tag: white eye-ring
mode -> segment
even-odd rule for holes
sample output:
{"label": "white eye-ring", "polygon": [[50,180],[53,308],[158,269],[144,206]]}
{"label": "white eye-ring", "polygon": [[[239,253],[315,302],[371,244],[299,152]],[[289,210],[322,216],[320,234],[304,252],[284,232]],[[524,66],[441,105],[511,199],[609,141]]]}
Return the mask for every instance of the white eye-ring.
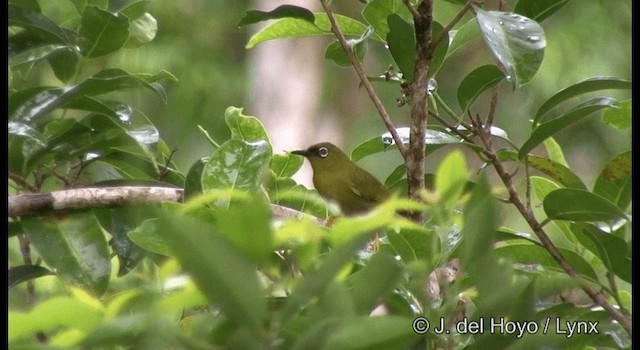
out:
{"label": "white eye-ring", "polygon": [[318,149],[318,153],[320,157],[324,158],[328,156],[329,152],[327,148],[326,147],[322,147]]}

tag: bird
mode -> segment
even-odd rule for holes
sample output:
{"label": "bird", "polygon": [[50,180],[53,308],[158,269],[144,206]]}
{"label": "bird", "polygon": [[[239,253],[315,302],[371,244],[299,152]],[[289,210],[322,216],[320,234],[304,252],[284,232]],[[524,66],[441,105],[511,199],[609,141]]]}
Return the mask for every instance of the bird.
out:
{"label": "bird", "polygon": [[351,216],[365,214],[377,205],[385,201],[391,195],[381,182],[371,174],[351,161],[345,153],[332,143],[323,142],[312,145],[305,150],[294,150],[289,153],[303,156],[309,161],[313,170],[313,184],[319,194],[327,201],[336,203],[344,216]]}

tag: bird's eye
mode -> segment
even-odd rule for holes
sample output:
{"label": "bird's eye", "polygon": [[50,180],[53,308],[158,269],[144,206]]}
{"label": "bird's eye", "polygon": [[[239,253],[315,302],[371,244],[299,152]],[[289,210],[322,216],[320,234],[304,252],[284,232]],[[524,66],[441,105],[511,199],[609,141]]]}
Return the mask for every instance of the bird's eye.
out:
{"label": "bird's eye", "polygon": [[320,157],[324,158],[328,156],[329,152],[327,148],[326,147],[322,147],[318,149],[318,153]]}

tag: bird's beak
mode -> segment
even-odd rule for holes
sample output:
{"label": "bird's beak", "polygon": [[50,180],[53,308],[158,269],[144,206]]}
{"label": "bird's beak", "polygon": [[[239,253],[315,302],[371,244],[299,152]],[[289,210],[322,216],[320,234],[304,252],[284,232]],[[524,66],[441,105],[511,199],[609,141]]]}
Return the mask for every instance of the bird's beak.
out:
{"label": "bird's beak", "polygon": [[306,157],[307,157],[309,153],[308,152],[307,150],[293,150],[295,151],[291,151],[290,153],[300,155]]}

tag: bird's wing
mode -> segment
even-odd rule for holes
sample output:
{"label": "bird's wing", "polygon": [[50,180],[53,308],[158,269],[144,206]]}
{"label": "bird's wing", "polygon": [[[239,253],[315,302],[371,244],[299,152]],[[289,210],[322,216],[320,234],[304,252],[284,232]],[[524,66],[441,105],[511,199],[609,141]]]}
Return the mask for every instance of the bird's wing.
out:
{"label": "bird's wing", "polygon": [[351,192],[357,196],[369,202],[373,203],[377,203],[381,202],[386,198],[387,194],[387,190],[371,175],[367,173],[362,173],[362,174],[351,179],[352,180],[350,186]]}

